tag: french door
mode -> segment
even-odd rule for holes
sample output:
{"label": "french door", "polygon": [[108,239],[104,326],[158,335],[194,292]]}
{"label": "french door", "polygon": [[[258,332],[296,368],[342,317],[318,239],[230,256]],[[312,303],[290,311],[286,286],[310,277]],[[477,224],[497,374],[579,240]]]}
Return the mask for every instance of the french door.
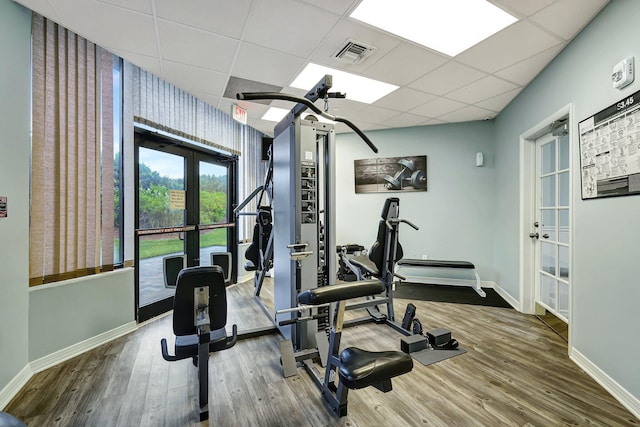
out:
{"label": "french door", "polygon": [[536,139],[536,199],[534,231],[529,235],[535,242],[536,271],[535,287],[536,285],[535,302],[559,318],[568,323],[569,319],[569,300],[571,281],[570,248],[571,231],[570,199],[571,195],[570,180],[570,148],[568,135],[555,136],[550,133]]}
{"label": "french door", "polygon": [[[141,322],[172,309],[175,290],[175,280],[180,269],[191,266],[211,265],[212,253],[229,252],[235,261],[235,225],[231,207],[235,204],[236,158],[206,151],[162,137],[137,132],[135,136],[136,150],[136,184],[135,289],[136,319]],[[232,271],[232,281],[236,273]]]}

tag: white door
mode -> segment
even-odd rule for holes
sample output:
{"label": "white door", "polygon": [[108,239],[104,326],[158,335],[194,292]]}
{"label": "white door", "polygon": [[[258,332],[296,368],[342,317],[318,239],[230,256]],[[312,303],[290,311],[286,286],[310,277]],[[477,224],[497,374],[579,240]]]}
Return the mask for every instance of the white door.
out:
{"label": "white door", "polygon": [[570,172],[570,148],[568,135],[555,136],[550,133],[536,139],[536,203],[534,216],[535,220],[530,236],[534,242],[535,250],[535,302],[556,316],[568,323],[569,317],[569,302],[571,273],[570,258],[571,227],[570,220],[571,185]]}

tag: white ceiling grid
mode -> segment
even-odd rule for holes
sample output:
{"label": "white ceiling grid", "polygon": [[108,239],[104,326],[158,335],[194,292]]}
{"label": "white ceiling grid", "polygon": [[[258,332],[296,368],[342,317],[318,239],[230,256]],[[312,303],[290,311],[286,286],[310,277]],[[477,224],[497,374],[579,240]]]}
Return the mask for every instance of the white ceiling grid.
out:
{"label": "white ceiling grid", "polygon": [[[307,63],[312,62],[401,86],[396,91],[369,105],[350,100],[331,100],[331,113],[347,117],[364,130],[390,128],[487,119],[495,117],[571,40],[607,4],[609,0],[488,0],[519,18],[517,22],[452,58],[362,23],[348,17],[361,0],[16,0],[21,4],[49,18],[226,112],[237,102],[247,110],[250,125],[268,134],[272,134],[275,123],[260,119],[269,106],[251,102],[238,102],[223,95],[228,82],[232,76],[281,87],[283,91],[301,95],[305,91],[289,88],[290,84]],[[375,52],[360,64],[350,64],[331,58],[335,51],[349,38],[376,47]],[[289,109],[291,104],[274,100],[271,105]],[[345,126],[338,124],[337,131],[348,131]]]}

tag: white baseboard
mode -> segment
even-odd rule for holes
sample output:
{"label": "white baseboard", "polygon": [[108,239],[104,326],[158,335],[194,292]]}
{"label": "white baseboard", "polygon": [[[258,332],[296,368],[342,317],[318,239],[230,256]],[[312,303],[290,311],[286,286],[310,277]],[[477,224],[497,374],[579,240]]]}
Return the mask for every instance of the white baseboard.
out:
{"label": "white baseboard", "polygon": [[[492,288],[508,303],[515,309],[522,312],[522,308],[520,302],[514,298],[496,283],[492,281]],[[482,282],[483,287],[485,287],[485,282]]]}
{"label": "white baseboard", "polygon": [[577,350],[574,348],[569,348],[569,358],[575,363],[607,391],[636,417],[640,420],[640,400],[634,396]]}
{"label": "white baseboard", "polygon": [[136,330],[138,326],[136,322],[131,322],[90,338],[81,342],[77,343],[31,362],[20,371],[0,392],[0,409],[3,409],[15,396],[33,375],[99,346]]}
{"label": "white baseboard", "polygon": [[40,372],[83,353],[133,331],[137,330],[137,323],[134,321],[105,332],[45,356],[30,363],[33,374]]}
{"label": "white baseboard", "polygon": [[28,363],[0,392],[0,410],[3,410],[13,398],[22,388],[26,384],[33,374]]}

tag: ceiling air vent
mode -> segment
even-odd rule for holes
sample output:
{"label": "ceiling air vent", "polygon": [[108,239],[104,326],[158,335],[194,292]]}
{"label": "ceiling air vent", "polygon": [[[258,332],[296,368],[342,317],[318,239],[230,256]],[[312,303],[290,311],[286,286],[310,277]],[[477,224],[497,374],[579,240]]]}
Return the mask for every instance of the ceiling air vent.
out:
{"label": "ceiling air vent", "polygon": [[333,57],[341,61],[353,64],[359,64],[376,50],[374,46],[369,46],[363,43],[352,40],[348,40],[334,53]]}

